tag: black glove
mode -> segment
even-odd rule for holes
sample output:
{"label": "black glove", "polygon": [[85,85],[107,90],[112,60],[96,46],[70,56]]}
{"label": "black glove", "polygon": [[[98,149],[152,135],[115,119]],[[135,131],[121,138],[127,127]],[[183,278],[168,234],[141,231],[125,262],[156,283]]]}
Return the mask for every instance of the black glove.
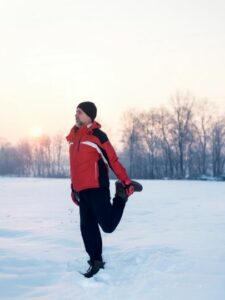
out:
{"label": "black glove", "polygon": [[71,184],[71,198],[75,205],[76,204],[78,207],[79,205],[80,200],[79,197],[79,193],[74,190],[72,183]]}

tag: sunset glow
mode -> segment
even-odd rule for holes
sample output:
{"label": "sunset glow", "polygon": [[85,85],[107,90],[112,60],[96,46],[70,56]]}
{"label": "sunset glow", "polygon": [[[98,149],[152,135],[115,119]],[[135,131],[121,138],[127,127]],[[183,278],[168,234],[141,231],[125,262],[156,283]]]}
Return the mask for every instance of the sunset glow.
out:
{"label": "sunset glow", "polygon": [[43,132],[41,128],[39,127],[35,127],[33,128],[32,128],[31,132],[31,136],[35,138],[40,138],[38,137],[42,136]]}

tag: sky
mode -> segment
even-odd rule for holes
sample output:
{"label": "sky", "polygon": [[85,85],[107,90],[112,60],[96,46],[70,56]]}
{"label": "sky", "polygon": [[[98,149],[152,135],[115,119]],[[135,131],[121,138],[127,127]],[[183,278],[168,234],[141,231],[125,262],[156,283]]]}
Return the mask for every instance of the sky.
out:
{"label": "sky", "polygon": [[74,115],[77,104],[86,100],[95,102],[98,108],[98,120],[111,135],[114,140],[123,126],[123,112],[132,109],[144,110],[153,107],[167,104],[169,99],[179,90],[188,90],[198,98],[207,98],[225,110],[225,20],[224,16],[225,2],[221,0],[208,1],[194,0],[187,1],[181,0],[156,1],[148,0],[81,1],[75,0],[38,0],[0,0],[0,35],[1,39],[0,56],[0,137],[14,143],[30,135],[33,128],[41,128],[44,133],[51,135],[61,132],[65,136],[74,123]]}

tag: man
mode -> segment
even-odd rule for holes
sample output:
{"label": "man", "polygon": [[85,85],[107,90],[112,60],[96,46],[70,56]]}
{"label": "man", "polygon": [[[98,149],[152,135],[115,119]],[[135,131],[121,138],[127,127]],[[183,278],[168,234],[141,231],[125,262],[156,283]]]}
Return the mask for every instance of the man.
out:
{"label": "man", "polygon": [[[88,101],[80,103],[77,107],[75,116],[76,124],[71,130],[66,140],[71,144],[69,149],[70,155],[71,187],[71,195],[73,202],[79,206],[80,210],[80,228],[85,248],[90,258],[88,262],[90,266],[84,276],[89,278],[105,267],[102,257],[102,241],[99,224],[103,231],[109,233],[113,232],[119,223],[122,216],[125,205],[128,198],[133,192],[142,190],[142,186],[138,183],[130,180],[124,168],[119,161],[115,151],[108,139],[107,135],[100,129],[101,125],[96,122],[97,109],[94,103]],[[110,167],[120,181],[116,181],[116,194],[111,204],[110,195],[108,169]]]}

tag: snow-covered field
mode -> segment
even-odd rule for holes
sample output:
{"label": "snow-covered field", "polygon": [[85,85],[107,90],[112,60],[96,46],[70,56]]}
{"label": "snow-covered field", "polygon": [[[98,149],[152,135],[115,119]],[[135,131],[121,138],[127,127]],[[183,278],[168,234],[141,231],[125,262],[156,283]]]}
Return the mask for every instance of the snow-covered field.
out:
{"label": "snow-covered field", "polygon": [[[87,256],[84,250],[79,230],[79,212],[70,199],[69,193],[70,181],[59,179],[44,179],[0,178],[0,299],[34,300],[120,300],[124,299],[135,300],[161,299],[172,300],[225,300],[225,182],[165,181],[142,181],[144,188],[143,193],[137,193],[130,198],[125,211],[123,219],[115,232],[111,234],[103,234],[104,246],[104,258],[106,262],[106,268],[90,279],[85,278],[78,273],[87,269]],[[114,188],[113,180],[111,190],[113,194]]]}

